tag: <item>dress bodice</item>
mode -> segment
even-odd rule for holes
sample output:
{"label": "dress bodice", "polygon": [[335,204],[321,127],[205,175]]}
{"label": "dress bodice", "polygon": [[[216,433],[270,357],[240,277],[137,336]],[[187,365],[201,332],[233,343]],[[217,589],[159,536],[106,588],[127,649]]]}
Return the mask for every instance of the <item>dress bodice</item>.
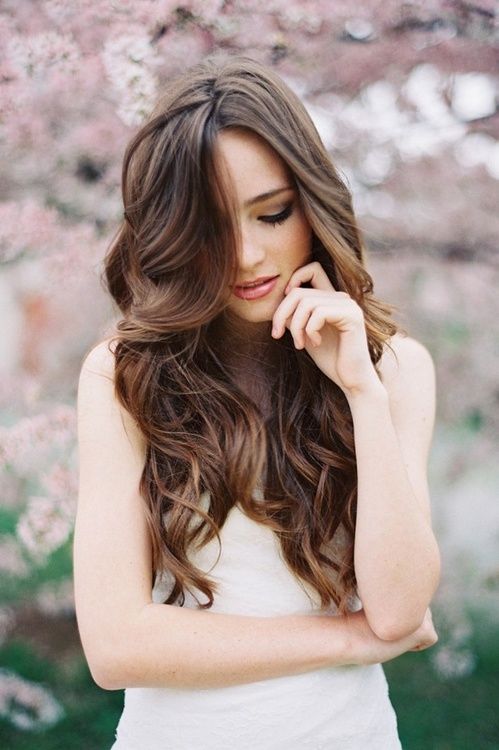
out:
{"label": "dress bodice", "polygon": [[[116,733],[116,741],[111,750],[234,750],[357,750],[401,750],[395,714],[388,695],[388,686],[381,664],[332,666],[295,675],[212,689],[150,688],[126,688],[123,712]],[[210,611],[252,616],[269,616],[319,613],[318,592],[295,578],[283,559],[278,538],[271,529],[250,519],[236,503],[230,511],[220,533],[222,548],[220,555],[216,537],[199,550],[191,551],[189,559],[219,585]],[[154,602],[164,601],[171,589],[172,577],[164,574],[156,580],[152,594]],[[183,607],[197,608],[197,601],[187,591]]]}

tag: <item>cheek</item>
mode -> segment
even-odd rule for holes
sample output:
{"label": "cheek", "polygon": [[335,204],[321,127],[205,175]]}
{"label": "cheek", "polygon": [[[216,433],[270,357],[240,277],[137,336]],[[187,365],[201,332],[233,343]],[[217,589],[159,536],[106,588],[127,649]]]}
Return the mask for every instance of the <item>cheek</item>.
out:
{"label": "cheek", "polygon": [[298,219],[290,228],[288,240],[288,245],[293,251],[294,256],[301,260],[306,260],[311,256],[312,240],[312,233],[308,223]]}

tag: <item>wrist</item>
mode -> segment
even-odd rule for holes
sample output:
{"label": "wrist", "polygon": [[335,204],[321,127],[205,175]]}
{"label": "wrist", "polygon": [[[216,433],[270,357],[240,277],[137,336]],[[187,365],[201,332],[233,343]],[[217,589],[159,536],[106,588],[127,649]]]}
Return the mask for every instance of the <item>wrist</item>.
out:
{"label": "wrist", "polygon": [[365,633],[362,632],[362,626],[365,626],[365,616],[362,610],[361,612],[352,612],[347,614],[342,617],[343,623],[343,642],[344,646],[343,661],[344,665],[358,665],[363,663],[364,659],[363,646],[365,649]]}
{"label": "wrist", "polygon": [[344,392],[348,402],[352,407],[358,404],[371,403],[388,403],[389,399],[389,394],[382,382],[378,380],[367,386],[360,388],[354,388]]}
{"label": "wrist", "polygon": [[[317,614],[305,617],[312,625],[308,632],[308,643],[319,662],[318,667],[344,666],[358,664],[360,655],[359,651],[361,644],[360,634],[357,627],[350,620],[350,616],[334,614]],[[300,614],[301,622],[304,617]]]}

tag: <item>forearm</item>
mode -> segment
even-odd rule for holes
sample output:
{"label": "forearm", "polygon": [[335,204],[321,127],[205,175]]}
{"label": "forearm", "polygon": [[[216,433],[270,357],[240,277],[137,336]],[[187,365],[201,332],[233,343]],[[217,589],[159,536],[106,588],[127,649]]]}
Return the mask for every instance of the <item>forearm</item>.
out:
{"label": "forearm", "polygon": [[346,653],[346,618],[341,616],[321,615],[295,615],[264,617],[230,615],[155,603],[150,603],[144,607],[136,618],[124,628],[122,634],[107,639],[110,644],[101,659],[102,666],[93,677],[104,689],[119,689],[127,687],[171,687],[194,688],[222,687],[301,673],[327,666],[349,663]]}
{"label": "forearm", "polygon": [[395,638],[414,630],[421,621],[438,584],[440,569],[439,551],[431,526],[417,501],[406,471],[394,427],[391,419],[388,394],[382,387],[369,394],[350,398],[349,402],[353,417],[358,481],[358,496],[354,551],[354,561],[359,594],[368,619],[374,631],[383,637]]}

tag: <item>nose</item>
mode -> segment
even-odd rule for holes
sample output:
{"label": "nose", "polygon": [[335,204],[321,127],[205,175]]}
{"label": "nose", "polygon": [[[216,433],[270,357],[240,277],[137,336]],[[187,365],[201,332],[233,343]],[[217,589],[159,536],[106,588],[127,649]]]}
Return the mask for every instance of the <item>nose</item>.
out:
{"label": "nose", "polygon": [[239,268],[244,272],[250,273],[253,269],[257,269],[265,260],[266,252],[265,247],[254,231],[247,227],[242,227],[241,232],[241,239],[238,256]]}

